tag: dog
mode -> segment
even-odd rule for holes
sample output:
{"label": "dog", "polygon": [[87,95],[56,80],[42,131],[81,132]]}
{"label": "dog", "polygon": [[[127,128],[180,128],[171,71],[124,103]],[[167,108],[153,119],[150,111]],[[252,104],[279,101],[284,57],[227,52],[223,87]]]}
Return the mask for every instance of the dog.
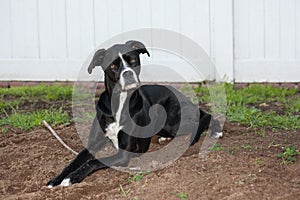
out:
{"label": "dog", "polygon": [[[47,186],[51,188],[58,185],[67,186],[80,182],[86,177],[97,170],[107,168],[111,166],[127,166],[131,158],[135,155],[139,155],[148,151],[152,135],[157,135],[162,137],[173,138],[178,135],[179,127],[183,126],[185,131],[191,133],[189,145],[193,145],[199,140],[201,133],[210,128],[212,135],[217,135],[222,131],[218,120],[214,120],[212,116],[191,103],[185,96],[173,88],[168,86],[156,85],[141,85],[139,77],[141,69],[140,55],[145,54],[150,55],[144,44],[138,41],[129,41],[124,44],[117,44],[107,49],[100,49],[96,51],[92,59],[87,72],[91,74],[93,69],[97,66],[101,66],[105,76],[104,80],[105,88],[96,105],[96,116],[94,120],[90,131],[88,144],[66,168],[56,177],[48,182]],[[101,150],[109,140],[118,151],[114,155],[98,159],[94,156],[97,151]],[[189,118],[186,123],[182,125],[181,120]],[[185,108],[185,114],[183,114],[182,108]],[[127,115],[124,110],[128,111]]]}

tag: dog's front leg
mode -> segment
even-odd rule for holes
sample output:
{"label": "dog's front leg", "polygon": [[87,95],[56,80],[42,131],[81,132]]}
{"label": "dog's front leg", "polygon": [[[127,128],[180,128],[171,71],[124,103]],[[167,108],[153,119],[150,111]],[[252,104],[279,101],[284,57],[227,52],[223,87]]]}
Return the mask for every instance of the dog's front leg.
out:
{"label": "dog's front leg", "polygon": [[94,159],[93,155],[86,149],[83,149],[71,163],[66,167],[63,170],[59,175],[48,182],[47,185],[50,189],[51,188],[60,184],[63,180],[66,177],[72,172],[81,166],[84,163],[88,161],[86,160]]}
{"label": "dog's front leg", "polygon": [[63,171],[56,177],[48,182],[47,185],[50,189],[51,188],[58,185],[71,173],[79,168],[85,163],[90,160],[91,160],[95,159],[93,155],[93,153],[94,153],[100,149],[104,144],[104,143],[108,142],[107,138],[105,138],[104,134],[101,128],[97,119],[96,117],[95,119],[92,126],[89,137],[89,143],[87,148],[83,149],[69,165],[63,169]]}
{"label": "dog's front leg", "polygon": [[73,184],[81,182],[83,179],[92,173],[98,170],[114,166],[127,166],[130,160],[131,156],[130,152],[122,150],[119,150],[115,155],[99,159],[96,159],[90,160],[84,164],[79,168],[70,174],[62,181],[61,186],[69,186]]}

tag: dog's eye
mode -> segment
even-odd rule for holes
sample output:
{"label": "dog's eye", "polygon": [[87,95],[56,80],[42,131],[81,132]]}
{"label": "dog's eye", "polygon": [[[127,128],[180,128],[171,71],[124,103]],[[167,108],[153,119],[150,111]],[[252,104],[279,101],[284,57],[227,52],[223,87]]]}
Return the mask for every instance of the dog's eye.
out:
{"label": "dog's eye", "polygon": [[117,67],[115,66],[117,65],[114,64],[110,65],[111,70],[112,69],[115,69]]}
{"label": "dog's eye", "polygon": [[131,59],[130,62],[130,64],[135,64],[136,63],[136,59]]}

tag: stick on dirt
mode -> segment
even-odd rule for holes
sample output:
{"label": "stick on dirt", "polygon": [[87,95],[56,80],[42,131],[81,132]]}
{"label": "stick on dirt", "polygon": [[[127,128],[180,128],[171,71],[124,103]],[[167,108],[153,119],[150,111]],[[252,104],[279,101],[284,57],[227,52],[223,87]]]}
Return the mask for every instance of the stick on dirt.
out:
{"label": "stick on dirt", "polygon": [[66,144],[64,142],[57,134],[48,123],[44,120],[43,119],[43,124],[47,127],[52,134],[63,146],[76,155],[78,155],[78,153],[71,148]]}

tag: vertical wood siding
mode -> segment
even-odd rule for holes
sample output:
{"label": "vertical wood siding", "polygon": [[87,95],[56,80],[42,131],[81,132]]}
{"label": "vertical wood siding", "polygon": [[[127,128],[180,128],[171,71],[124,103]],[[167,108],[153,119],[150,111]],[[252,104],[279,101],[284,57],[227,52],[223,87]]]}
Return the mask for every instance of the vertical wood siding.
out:
{"label": "vertical wood siding", "polygon": [[[102,43],[114,36],[132,30],[144,28],[162,28],[178,32],[190,38],[202,46],[216,64],[216,74],[228,81],[249,82],[254,81],[287,82],[300,81],[300,1],[296,0],[141,0],[12,0],[0,0],[0,80],[75,80],[82,64],[91,52]],[[183,64],[180,60],[169,55],[159,52],[151,52],[154,60],[163,63],[170,60],[179,66]],[[171,41],[167,38],[163,42],[167,45],[185,52],[185,46],[180,43],[180,37],[177,42]],[[152,46],[156,44],[150,32],[147,36]],[[202,81],[194,78],[191,73],[190,81]]]}

